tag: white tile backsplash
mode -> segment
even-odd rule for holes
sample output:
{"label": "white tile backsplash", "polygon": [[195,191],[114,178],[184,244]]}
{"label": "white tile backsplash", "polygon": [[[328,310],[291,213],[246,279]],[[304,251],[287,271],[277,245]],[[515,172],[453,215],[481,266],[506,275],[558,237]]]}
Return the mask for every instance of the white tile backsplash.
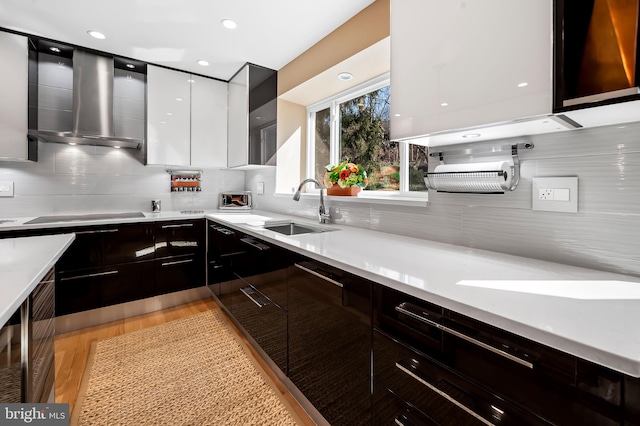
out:
{"label": "white tile backsplash", "polygon": [[151,211],[151,199],[161,199],[163,210],[199,210],[216,209],[218,205],[218,194],[223,191],[239,191],[244,189],[244,172],[204,168],[202,178],[202,192],[192,193],[170,193],[170,175],[163,167],[142,165],[142,151],[94,146],[70,146],[65,144],[39,143],[38,162],[10,162],[0,161],[0,180],[15,181],[15,197],[0,198],[0,218],[99,212]]}
{"label": "white tile backsplash", "polygon": [[[513,193],[498,195],[429,193],[429,206],[422,208],[369,203],[351,203],[328,200],[331,210],[339,209],[336,222],[386,232],[592,268],[640,276],[640,157],[640,122],[505,140],[498,143],[533,142],[536,148],[530,150],[520,150],[521,182]],[[578,214],[531,211],[531,179],[537,176],[579,176],[579,199]],[[313,218],[318,204],[314,199],[296,203],[290,197],[269,195],[273,191],[265,191],[265,195],[254,197],[255,208]],[[266,188],[275,188],[275,177],[265,176],[262,171],[247,171],[246,176],[246,188],[253,189],[258,181],[264,181]],[[468,161],[469,159],[453,157],[452,161]]]}

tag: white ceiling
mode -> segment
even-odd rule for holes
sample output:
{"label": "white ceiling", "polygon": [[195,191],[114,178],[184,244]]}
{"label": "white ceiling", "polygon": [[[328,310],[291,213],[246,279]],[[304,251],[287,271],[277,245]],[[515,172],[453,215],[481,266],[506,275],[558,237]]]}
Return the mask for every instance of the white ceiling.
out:
{"label": "white ceiling", "polygon": [[[227,80],[245,63],[249,62],[278,70],[374,1],[370,0],[324,0],[320,1],[300,0],[101,0],[0,0],[0,27],[41,36],[55,40],[161,65]],[[236,30],[228,30],[220,25],[220,21],[226,18],[234,19],[238,25]],[[97,40],[87,34],[87,30],[98,30],[106,35],[106,40]],[[210,64],[207,68],[197,64],[197,60],[207,60]]]}

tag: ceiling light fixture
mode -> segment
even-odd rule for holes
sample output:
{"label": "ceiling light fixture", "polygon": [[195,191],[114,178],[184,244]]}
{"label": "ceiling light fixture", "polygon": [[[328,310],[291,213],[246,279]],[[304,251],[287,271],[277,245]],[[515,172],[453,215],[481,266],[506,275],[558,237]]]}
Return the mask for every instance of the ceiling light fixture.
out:
{"label": "ceiling light fixture", "polygon": [[519,87],[524,87],[528,86],[528,83],[526,82],[522,82],[517,85]]}
{"label": "ceiling light fixture", "polygon": [[120,149],[120,146],[116,146],[118,145],[114,146],[115,149]]}
{"label": "ceiling light fixture", "polygon": [[342,72],[338,74],[338,78],[343,81],[348,81],[352,79],[353,77],[354,76],[350,73],[348,72]]}
{"label": "ceiling light fixture", "polygon": [[209,62],[205,60],[198,60],[197,63],[202,66],[209,66]]}
{"label": "ceiling light fixture", "polygon": [[444,102],[440,104],[440,106],[445,107],[449,105],[448,103]]}
{"label": "ceiling light fixture", "polygon": [[74,146],[76,145],[76,143],[70,142],[69,145]]}
{"label": "ceiling light fixture", "polygon": [[468,134],[462,135],[462,138],[477,138],[481,136],[481,134],[475,133],[472,133]]}
{"label": "ceiling light fixture", "polygon": [[400,117],[402,115],[398,113],[397,113],[393,115],[396,117]]}
{"label": "ceiling light fixture", "polygon": [[176,98],[176,101],[183,101],[183,99],[181,98]]}
{"label": "ceiling light fixture", "polygon": [[187,82],[190,83],[195,83],[195,80],[193,79],[188,79]]}
{"label": "ceiling light fixture", "polygon": [[134,69],[135,67],[135,65],[131,64],[126,64],[126,67],[130,69]]}
{"label": "ceiling light fixture", "polygon": [[60,53],[62,51],[57,47],[51,47],[48,49],[56,53]]}
{"label": "ceiling light fixture", "polygon": [[230,19],[224,19],[220,21],[220,23],[221,25],[228,29],[235,29],[237,28],[237,24],[234,20]]}
{"label": "ceiling light fixture", "polygon": [[93,30],[87,31],[87,33],[93,37],[97,39],[103,40],[107,38],[106,37],[103,33]]}

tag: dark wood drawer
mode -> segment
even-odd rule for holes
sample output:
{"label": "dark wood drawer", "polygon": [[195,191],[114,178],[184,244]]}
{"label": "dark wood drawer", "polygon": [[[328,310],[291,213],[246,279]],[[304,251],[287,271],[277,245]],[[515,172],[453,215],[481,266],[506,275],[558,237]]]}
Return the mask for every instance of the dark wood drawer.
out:
{"label": "dark wood drawer", "polygon": [[455,426],[496,424],[507,425],[549,425],[545,421],[498,397],[438,362],[423,355],[398,342],[378,331],[374,331],[374,378],[375,382],[386,386],[401,398],[414,406],[438,424]]}
{"label": "dark wood drawer", "polygon": [[416,407],[405,401],[385,386],[379,383],[375,383],[374,387],[372,420],[372,424],[376,426],[437,426],[439,425],[423,413],[419,411]]}
{"label": "dark wood drawer", "polygon": [[153,296],[155,292],[153,261],[142,262],[96,268],[78,271],[59,272],[56,284],[56,299],[55,310],[57,316],[108,306]]}
{"label": "dark wood drawer", "polygon": [[57,269],[61,271],[79,270],[139,261],[154,259],[154,237],[152,224],[120,224],[116,225],[84,227],[68,229],[64,229],[64,232],[74,232],[77,236],[72,244],[57,263]]}
{"label": "dark wood drawer", "polygon": [[200,253],[204,255],[206,238],[204,225],[205,219],[198,219],[196,220],[187,220],[160,222],[155,223],[155,259],[160,258]]}

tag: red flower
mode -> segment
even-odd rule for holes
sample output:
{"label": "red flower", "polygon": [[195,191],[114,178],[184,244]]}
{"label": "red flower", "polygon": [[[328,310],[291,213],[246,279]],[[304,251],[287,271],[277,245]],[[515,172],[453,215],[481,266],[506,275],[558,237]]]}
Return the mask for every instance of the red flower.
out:
{"label": "red flower", "polygon": [[340,179],[345,180],[349,177],[350,173],[351,172],[347,169],[345,169],[341,171],[339,177],[340,175]]}

